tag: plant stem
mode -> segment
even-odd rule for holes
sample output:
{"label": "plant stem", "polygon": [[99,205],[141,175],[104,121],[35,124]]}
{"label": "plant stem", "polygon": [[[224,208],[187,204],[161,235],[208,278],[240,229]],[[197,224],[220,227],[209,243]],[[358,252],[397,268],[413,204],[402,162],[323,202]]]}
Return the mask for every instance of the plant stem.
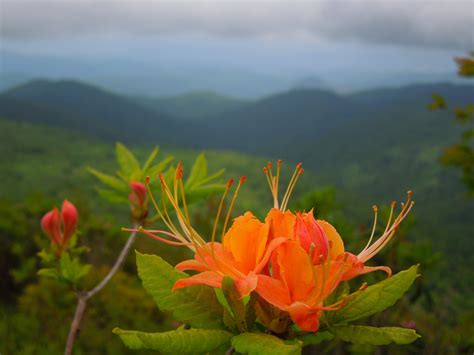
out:
{"label": "plant stem", "polygon": [[[111,269],[105,277],[91,290],[77,293],[78,302],[76,308],[73,320],[72,320],[67,340],[65,351],[64,355],[71,355],[75,340],[79,333],[81,321],[87,306],[87,301],[103,289],[113,277],[121,266],[129,253],[132,246],[136,238],[136,232],[132,232]],[[136,228],[137,226],[132,227]]]}

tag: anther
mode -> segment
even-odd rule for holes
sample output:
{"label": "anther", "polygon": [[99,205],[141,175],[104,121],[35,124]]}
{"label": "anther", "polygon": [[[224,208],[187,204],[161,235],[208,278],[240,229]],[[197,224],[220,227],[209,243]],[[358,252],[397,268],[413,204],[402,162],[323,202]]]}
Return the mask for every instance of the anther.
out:
{"label": "anther", "polygon": [[230,178],[232,179],[229,179],[227,184],[227,188],[229,188],[233,185],[234,181],[234,179]]}

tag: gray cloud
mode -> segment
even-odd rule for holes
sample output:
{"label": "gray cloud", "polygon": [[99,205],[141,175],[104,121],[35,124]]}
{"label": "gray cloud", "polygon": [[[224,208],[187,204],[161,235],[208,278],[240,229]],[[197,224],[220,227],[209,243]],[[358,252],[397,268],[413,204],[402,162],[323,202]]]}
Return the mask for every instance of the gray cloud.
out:
{"label": "gray cloud", "polygon": [[216,36],[245,37],[303,38],[311,40],[352,40],[369,43],[378,43],[471,50],[474,46],[474,0],[352,0],[278,1],[187,0],[160,1],[146,0],[59,0],[3,0],[0,5],[0,30],[3,39],[18,41],[63,36],[76,36],[115,33],[125,33],[135,35],[156,35],[200,33]]}

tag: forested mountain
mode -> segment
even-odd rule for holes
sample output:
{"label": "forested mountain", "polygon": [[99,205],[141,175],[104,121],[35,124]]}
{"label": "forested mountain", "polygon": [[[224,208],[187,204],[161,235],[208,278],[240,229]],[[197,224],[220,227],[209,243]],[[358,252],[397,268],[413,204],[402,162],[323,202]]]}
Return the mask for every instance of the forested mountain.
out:
{"label": "forested mountain", "polygon": [[132,98],[133,101],[143,106],[154,110],[158,112],[166,113],[172,116],[176,116],[188,120],[193,120],[216,115],[225,115],[229,112],[245,106],[251,103],[251,100],[240,99],[212,92],[204,91],[197,91],[176,96],[166,97],[157,97],[157,98],[141,96]]}
{"label": "forested mountain", "polygon": [[63,80],[59,81],[36,80],[9,90],[0,95],[0,116],[6,117],[10,119],[55,125],[59,127],[76,129],[94,136],[111,140],[121,140],[125,142],[137,142],[158,140],[165,143],[174,144],[173,135],[182,130],[182,123],[168,115],[144,108],[128,99],[99,88],[79,82]]}

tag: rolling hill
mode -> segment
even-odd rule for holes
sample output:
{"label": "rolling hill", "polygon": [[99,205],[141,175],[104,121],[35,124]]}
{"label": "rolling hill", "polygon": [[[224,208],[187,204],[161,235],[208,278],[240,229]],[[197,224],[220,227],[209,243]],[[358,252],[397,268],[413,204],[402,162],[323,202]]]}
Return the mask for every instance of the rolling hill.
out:
{"label": "rolling hill", "polygon": [[160,97],[156,98],[150,97],[132,97],[133,101],[145,107],[161,113],[164,113],[187,120],[203,119],[217,115],[224,116],[228,113],[251,103],[251,100],[245,100],[223,95],[214,92],[200,91],[169,97]]}
{"label": "rolling hill", "polygon": [[35,80],[6,91],[0,97],[0,115],[12,119],[40,123],[45,123],[59,127],[76,129],[102,139],[119,140],[126,142],[134,142],[158,140],[170,144],[180,144],[172,137],[176,136],[176,132],[182,131],[183,124],[178,120],[166,114],[159,113],[153,110],[144,108],[128,99],[102,89],[79,82],[64,80],[57,81]]}

